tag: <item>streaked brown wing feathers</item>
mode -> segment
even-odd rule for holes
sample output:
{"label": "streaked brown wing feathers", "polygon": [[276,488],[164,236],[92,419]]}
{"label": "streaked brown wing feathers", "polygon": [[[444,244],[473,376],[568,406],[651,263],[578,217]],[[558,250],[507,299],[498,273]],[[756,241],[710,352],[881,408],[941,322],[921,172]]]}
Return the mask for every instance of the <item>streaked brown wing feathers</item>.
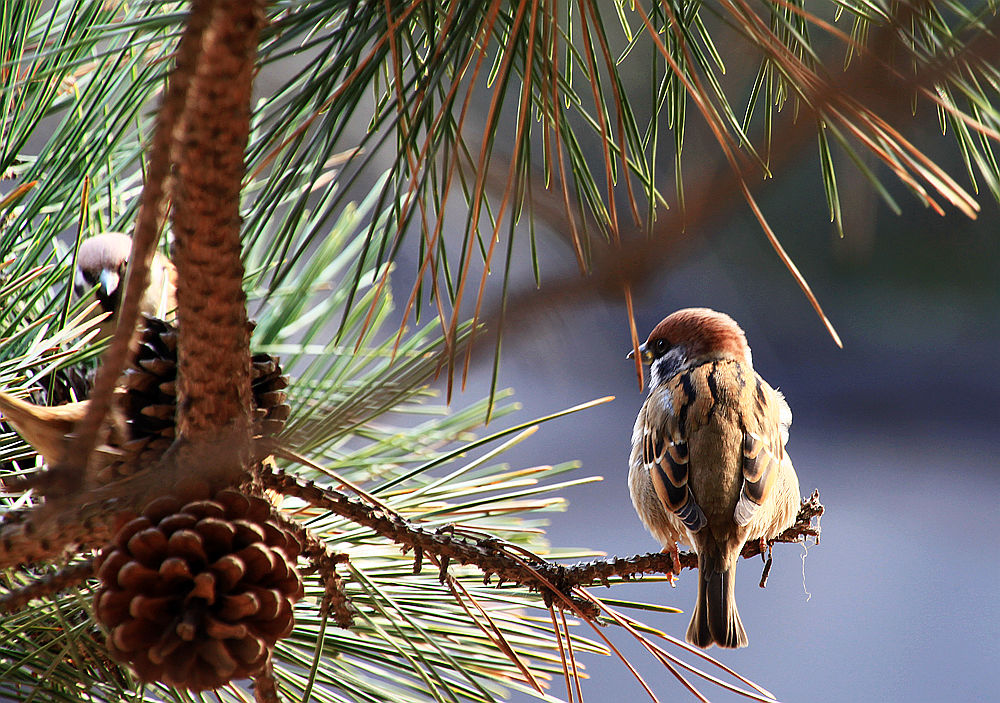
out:
{"label": "streaked brown wing feathers", "polygon": [[755,410],[744,416],[743,465],[744,482],[735,513],[736,522],[740,525],[746,525],[757,510],[767,499],[778,475],[780,464],[784,456],[781,428],[781,406],[783,401],[779,395],[757,375],[753,391],[753,403],[747,405]]}
{"label": "streaked brown wing feathers", "polygon": [[689,455],[687,439],[690,433],[705,425],[714,410],[715,390],[710,388],[704,368],[698,367],[673,378],[663,392],[669,394],[668,412],[656,418],[647,417],[643,441],[643,459],[656,493],[664,508],[679,517],[692,532],[699,531],[707,522],[703,512],[697,504],[688,484],[689,472]]}

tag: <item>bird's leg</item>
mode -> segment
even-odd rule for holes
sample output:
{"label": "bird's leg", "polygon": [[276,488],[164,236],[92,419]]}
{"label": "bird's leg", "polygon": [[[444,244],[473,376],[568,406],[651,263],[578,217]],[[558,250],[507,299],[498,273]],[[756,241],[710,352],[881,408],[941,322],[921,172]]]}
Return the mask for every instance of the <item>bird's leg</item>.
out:
{"label": "bird's leg", "polygon": [[765,588],[770,569],[773,563],[773,543],[766,542],[762,537],[761,540],[761,554],[765,564],[759,584],[759,588]]}
{"label": "bird's leg", "polygon": [[675,584],[675,577],[680,575],[682,568],[679,557],[678,547],[676,541],[671,541],[669,545],[663,548],[662,552],[667,553],[671,556],[672,564],[672,570],[666,574],[670,585],[673,587]]}

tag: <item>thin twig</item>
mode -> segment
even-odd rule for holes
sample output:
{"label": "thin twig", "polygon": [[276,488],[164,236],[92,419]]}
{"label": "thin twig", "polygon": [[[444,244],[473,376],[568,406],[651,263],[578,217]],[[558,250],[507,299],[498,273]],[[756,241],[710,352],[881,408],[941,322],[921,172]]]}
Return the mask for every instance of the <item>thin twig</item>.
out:
{"label": "thin twig", "polygon": [[324,584],[324,595],[321,605],[321,615],[332,614],[337,625],[345,629],[352,627],[357,610],[351,602],[344,588],[343,579],[336,570],[337,565],[349,562],[349,555],[345,553],[335,553],[311,532],[292,519],[284,516],[280,511],[275,511],[275,515],[283,528],[293,533],[303,547],[303,556],[310,560]]}
{"label": "thin twig", "polygon": [[31,600],[52,595],[72,586],[77,585],[93,575],[94,571],[94,559],[89,559],[85,561],[69,565],[55,572],[36,579],[29,583],[16,589],[0,595],[0,614],[10,613],[24,608]]}
{"label": "thin twig", "polygon": [[56,468],[50,487],[51,492],[71,493],[82,484],[89,459],[113,400],[115,389],[135,339],[140,303],[149,282],[149,270],[164,219],[163,207],[170,170],[174,132],[186,105],[188,89],[201,53],[202,37],[211,17],[210,2],[196,0],[178,45],[175,65],[157,115],[152,141],[148,149],[147,168],[124,286],[124,293],[118,313],[118,323],[110,344],[104,355],[89,397],[90,402],[85,415],[75,428],[76,437],[63,465]]}
{"label": "thin twig", "polygon": [[[396,514],[388,514],[339,492],[304,481],[282,471],[265,471],[261,479],[267,487],[302,499],[317,507],[324,508],[366,527],[420,555],[435,555],[444,579],[448,563],[473,564],[484,572],[486,581],[494,574],[502,582],[511,582],[541,593],[547,605],[554,601],[553,588],[560,593],[558,600],[569,599],[578,605],[579,598],[571,593],[573,588],[598,583],[610,584],[612,578],[628,579],[641,574],[670,573],[674,567],[670,553],[660,552],[566,566],[542,560],[529,562],[508,551],[499,540],[462,534],[454,530],[431,531],[413,524]],[[814,492],[802,505],[795,524],[776,538],[772,542],[800,542],[808,537],[819,538],[819,526],[812,524],[812,519],[823,514],[818,492]],[[680,561],[682,568],[697,568],[697,556],[691,552],[681,552]],[[749,558],[761,553],[759,541],[755,540],[744,546],[742,557]],[[593,608],[586,606],[586,612],[593,614]]]}
{"label": "thin twig", "polygon": [[274,677],[272,661],[270,653],[263,668],[257,673],[252,676],[253,687],[255,703],[280,703],[277,688],[277,683]]}

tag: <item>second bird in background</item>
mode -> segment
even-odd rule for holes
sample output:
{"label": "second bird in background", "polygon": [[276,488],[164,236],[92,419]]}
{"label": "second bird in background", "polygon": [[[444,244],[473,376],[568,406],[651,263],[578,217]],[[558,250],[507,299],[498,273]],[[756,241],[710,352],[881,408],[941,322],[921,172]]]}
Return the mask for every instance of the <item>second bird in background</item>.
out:
{"label": "second bird in background", "polygon": [[698,554],[699,591],[685,639],[703,649],[715,644],[727,648],[745,647],[748,641],[735,601],[735,569],[741,549],[748,540],[774,538],[794,522],[800,503],[798,480],[785,448],[792,414],[781,393],[769,386],[753,369],[751,352],[742,329],[727,315],[704,308],[678,310],[659,323],[639,349],[643,362],[650,366],[649,395],[639,412],[633,431],[629,475],[630,496],[643,523],[664,547],[676,552],[676,541],[692,545]]}
{"label": "second bird in background", "polygon": [[[109,336],[115,328],[132,242],[130,236],[115,232],[106,232],[84,240],[79,249],[74,280],[74,292],[80,297],[87,295],[91,290],[95,291],[103,312],[112,314],[100,324],[101,338]],[[163,319],[176,308],[176,270],[172,262],[158,251],[154,256],[150,271],[150,282],[140,303],[140,313]]]}

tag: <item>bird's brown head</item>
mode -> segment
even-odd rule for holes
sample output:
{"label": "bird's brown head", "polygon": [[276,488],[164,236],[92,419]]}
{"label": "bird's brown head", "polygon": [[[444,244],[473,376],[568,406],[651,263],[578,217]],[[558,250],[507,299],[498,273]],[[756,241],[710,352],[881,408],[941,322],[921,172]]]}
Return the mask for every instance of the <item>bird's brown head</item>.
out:
{"label": "bird's brown head", "polygon": [[711,360],[726,359],[741,361],[752,366],[752,356],[743,331],[735,321],[727,315],[707,308],[688,308],[674,312],[656,325],[639,349],[643,362],[650,366],[650,388],[654,388],[679,373],[691,367]]}
{"label": "bird's brown head", "polygon": [[81,243],[77,258],[77,269],[74,281],[74,287],[77,294],[82,296],[97,285],[97,296],[104,312],[115,312],[121,295],[120,285],[125,273],[131,248],[132,239],[123,233],[106,232],[87,239]]}

